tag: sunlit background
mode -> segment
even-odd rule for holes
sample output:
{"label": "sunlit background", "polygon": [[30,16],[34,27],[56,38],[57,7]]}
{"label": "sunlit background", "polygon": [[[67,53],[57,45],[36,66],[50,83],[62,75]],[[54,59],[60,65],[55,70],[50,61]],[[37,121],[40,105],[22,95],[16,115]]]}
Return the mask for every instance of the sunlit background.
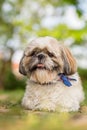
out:
{"label": "sunlit background", "polygon": [[[0,3],[0,54],[1,64],[0,69],[4,71],[0,71],[1,78],[3,72],[4,74],[7,68],[6,66],[7,62],[9,62],[10,68],[12,71],[16,76],[21,76],[18,72],[18,66],[20,59],[22,55],[22,51],[26,45],[27,43],[28,45],[29,41],[36,37],[49,35],[54,37],[62,41],[71,48],[72,52],[75,56],[77,59],[78,67],[86,69],[87,67],[87,17],[87,0],[76,0],[75,1],[71,0],[60,0],[62,1],[56,0],[52,1],[52,0],[47,1],[45,0],[36,0],[38,1],[32,0],[33,1],[27,0],[1,0]],[[3,83],[0,82],[0,88],[3,87]]]}
{"label": "sunlit background", "polygon": [[[23,51],[27,44],[33,39],[39,36],[50,36],[54,37],[69,47],[77,60],[78,67],[78,71],[81,77],[83,84],[86,97],[87,97],[87,93],[86,95],[87,89],[87,58],[87,0],[0,0],[0,90],[3,91],[9,91],[18,89],[18,91],[25,88],[26,80],[26,78],[21,75],[18,70],[19,63],[21,56],[22,58]],[[86,99],[84,104],[87,104],[87,103]],[[21,97],[20,95],[19,100]],[[15,94],[17,94],[16,91]]]}

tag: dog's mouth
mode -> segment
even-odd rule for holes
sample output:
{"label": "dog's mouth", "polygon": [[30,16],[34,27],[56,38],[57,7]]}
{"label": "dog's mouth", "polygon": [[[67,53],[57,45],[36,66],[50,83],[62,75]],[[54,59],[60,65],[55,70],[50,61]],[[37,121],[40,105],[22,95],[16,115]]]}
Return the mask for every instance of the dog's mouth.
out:
{"label": "dog's mouth", "polygon": [[58,68],[58,66],[55,66],[50,68],[46,67],[43,63],[38,63],[38,64],[34,66],[30,69],[31,73],[32,71],[36,71],[37,69],[42,70],[49,70],[50,71],[59,69]]}
{"label": "dog's mouth", "polygon": [[38,63],[36,67],[39,69],[45,69],[45,65],[41,63],[39,63],[39,65]]}
{"label": "dog's mouth", "polygon": [[46,70],[47,69],[44,64],[40,63],[36,64],[38,65],[33,66],[30,70],[31,72],[37,70],[37,69],[44,70],[45,69]]}

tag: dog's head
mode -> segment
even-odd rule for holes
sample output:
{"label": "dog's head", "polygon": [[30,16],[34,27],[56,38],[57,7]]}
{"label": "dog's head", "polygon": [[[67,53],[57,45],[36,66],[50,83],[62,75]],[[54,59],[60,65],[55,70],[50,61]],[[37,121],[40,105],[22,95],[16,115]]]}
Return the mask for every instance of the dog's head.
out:
{"label": "dog's head", "polygon": [[41,37],[34,40],[29,43],[27,48],[25,49],[24,54],[20,62],[19,67],[19,72],[24,75],[27,75],[30,79],[34,81],[42,84],[44,83],[48,83],[55,79],[59,72],[60,73],[65,73],[66,75],[70,75],[75,73],[77,69],[76,64],[76,62],[68,48],[61,44],[59,44],[57,40],[51,37]]}

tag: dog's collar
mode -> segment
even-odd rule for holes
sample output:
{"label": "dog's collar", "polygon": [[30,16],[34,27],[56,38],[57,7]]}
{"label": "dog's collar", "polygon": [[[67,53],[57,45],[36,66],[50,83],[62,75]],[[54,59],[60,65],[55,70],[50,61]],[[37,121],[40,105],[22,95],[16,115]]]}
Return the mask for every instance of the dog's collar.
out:
{"label": "dog's collar", "polygon": [[33,83],[39,85],[44,85],[42,86],[49,85],[56,84],[56,82],[55,81],[46,83],[39,83],[34,81],[30,81]]}
{"label": "dog's collar", "polygon": [[58,75],[60,78],[60,79],[64,84],[65,85],[68,87],[72,86],[71,82],[69,81],[78,81],[76,79],[72,78],[70,78],[63,73],[59,73]]}
{"label": "dog's collar", "polygon": [[59,73],[58,75],[59,79],[58,77],[57,80],[52,80],[54,81],[46,83],[42,83],[42,84],[34,81],[30,81],[35,84],[44,85],[44,86],[47,85],[51,85],[55,84],[59,81],[62,81],[65,86],[69,87],[73,86],[72,85],[71,81],[78,81],[74,78],[70,78],[63,73]]}

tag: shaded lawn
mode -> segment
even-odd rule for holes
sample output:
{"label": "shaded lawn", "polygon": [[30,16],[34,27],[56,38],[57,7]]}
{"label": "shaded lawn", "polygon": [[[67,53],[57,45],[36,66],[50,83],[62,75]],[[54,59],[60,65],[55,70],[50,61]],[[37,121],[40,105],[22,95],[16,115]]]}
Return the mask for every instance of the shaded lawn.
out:
{"label": "shaded lawn", "polygon": [[24,110],[21,105],[21,100],[23,96],[24,91],[23,90],[7,91],[1,91],[0,94],[0,130],[87,130],[87,92],[86,87],[87,81],[85,81],[84,86],[84,90],[86,95],[86,99],[85,100],[82,104],[81,108],[79,112],[63,113],[44,112],[38,111],[34,111]]}

